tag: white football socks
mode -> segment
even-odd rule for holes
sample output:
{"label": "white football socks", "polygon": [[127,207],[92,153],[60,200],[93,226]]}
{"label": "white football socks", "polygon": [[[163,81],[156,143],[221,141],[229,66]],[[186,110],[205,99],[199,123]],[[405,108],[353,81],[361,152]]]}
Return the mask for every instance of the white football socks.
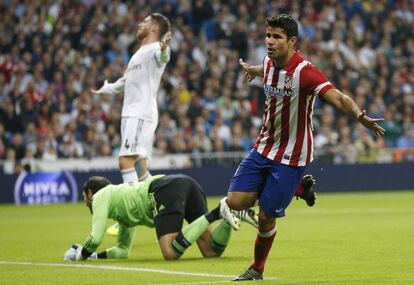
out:
{"label": "white football socks", "polygon": [[138,182],[138,176],[136,171],[135,168],[128,168],[130,169],[121,170],[122,178],[124,183],[132,184]]}

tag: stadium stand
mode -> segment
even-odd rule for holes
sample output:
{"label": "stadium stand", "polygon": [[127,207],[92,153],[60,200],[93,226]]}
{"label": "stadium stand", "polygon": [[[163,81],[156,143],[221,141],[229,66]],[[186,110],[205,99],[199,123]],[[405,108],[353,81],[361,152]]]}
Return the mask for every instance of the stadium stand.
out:
{"label": "stadium stand", "polygon": [[300,21],[300,49],[303,54],[324,71],[335,85],[349,94],[374,117],[385,117],[386,136],[380,140],[321,101],[316,101],[314,121],[316,154],[322,163],[369,163],[414,160],[414,2],[409,0],[358,1],[354,0],[286,1],[242,0],[192,0],[114,1],[92,0],[66,1],[51,0],[37,1],[3,0],[0,5],[0,157],[3,173],[13,173],[33,167],[33,160],[55,161],[61,158],[88,158],[117,156],[119,144],[120,111],[123,95],[112,97],[93,95],[89,90],[101,85],[104,79],[114,80],[121,76],[131,55],[138,47],[135,37],[137,23],[153,12],[161,12],[171,19],[174,37],[171,42],[172,58],[162,82],[159,98],[160,120],[155,143],[155,155],[184,153],[196,155],[212,152],[246,152],[255,141],[261,122],[263,98],[259,79],[249,85],[243,81],[243,75],[238,64],[239,57],[250,63],[259,64],[265,55],[263,30],[265,17],[275,13],[289,13]]}

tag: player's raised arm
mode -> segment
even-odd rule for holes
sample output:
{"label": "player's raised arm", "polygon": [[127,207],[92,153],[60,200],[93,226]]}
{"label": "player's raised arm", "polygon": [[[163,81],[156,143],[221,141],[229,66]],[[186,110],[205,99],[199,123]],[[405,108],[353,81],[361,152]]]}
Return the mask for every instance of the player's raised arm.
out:
{"label": "player's raised arm", "polygon": [[166,50],[168,45],[172,38],[172,34],[171,32],[167,32],[167,34],[165,34],[160,42],[161,52],[167,51]]}
{"label": "player's raised arm", "polygon": [[323,98],[328,102],[333,105],[344,113],[353,118],[357,120],[363,125],[367,128],[374,130],[377,136],[380,137],[384,135],[385,129],[381,127],[378,123],[384,121],[384,118],[371,118],[367,115],[365,110],[361,110],[354,101],[354,100],[337,89],[333,87],[333,89],[328,90],[325,94]]}
{"label": "player's raised arm", "polygon": [[116,82],[112,83],[108,83],[107,79],[106,81],[105,79],[103,86],[99,89],[98,90],[92,89],[90,90],[93,94],[114,95],[118,94],[120,92],[124,89],[125,83],[125,77],[120,77]]}
{"label": "player's raised arm", "polygon": [[247,63],[243,61],[244,60],[240,58],[239,61],[239,63],[242,67],[245,73],[245,79],[249,82],[253,80],[256,76],[263,77],[264,75],[264,69],[263,64],[254,66]]}
{"label": "player's raised arm", "polygon": [[156,52],[155,57],[156,60],[159,65],[160,66],[167,63],[170,59],[170,51],[168,47],[169,42],[170,42],[172,37],[172,33],[171,32],[167,32],[162,38],[160,42],[160,50]]}

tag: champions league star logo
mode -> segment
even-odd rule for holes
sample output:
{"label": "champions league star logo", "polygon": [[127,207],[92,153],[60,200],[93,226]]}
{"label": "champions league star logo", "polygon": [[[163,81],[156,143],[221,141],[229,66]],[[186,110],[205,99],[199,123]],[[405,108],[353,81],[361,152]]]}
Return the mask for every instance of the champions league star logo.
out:
{"label": "champions league star logo", "polygon": [[77,202],[78,198],[78,192],[77,185],[74,178],[70,172],[43,172],[41,173],[22,173],[19,175],[15,184],[14,195],[16,204],[32,204],[30,205],[41,204],[46,205],[46,204],[70,202]]}

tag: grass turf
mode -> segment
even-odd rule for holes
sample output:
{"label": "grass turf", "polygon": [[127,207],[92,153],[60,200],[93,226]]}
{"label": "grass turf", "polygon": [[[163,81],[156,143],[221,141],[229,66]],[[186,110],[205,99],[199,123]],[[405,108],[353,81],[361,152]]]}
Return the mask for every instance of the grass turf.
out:
{"label": "grass turf", "polygon": [[[278,221],[278,233],[265,270],[265,277],[274,277],[278,279],[250,282],[246,284],[406,284],[414,284],[414,191],[395,191],[391,192],[362,193],[319,194],[316,206],[309,209],[303,201],[293,201],[287,212],[287,217]],[[129,260],[107,260],[79,262],[63,262],[63,254],[74,242],[81,243],[86,239],[90,228],[90,213],[82,203],[46,206],[24,206],[0,205],[0,284],[183,284],[220,284],[243,272],[251,262],[256,231],[249,224],[244,224],[241,230],[233,233],[231,241],[222,258],[202,258],[196,246],[191,247],[179,261],[163,261],[156,239],[154,230],[139,226]],[[114,245],[115,239],[106,235],[100,250]],[[180,272],[201,273],[227,276],[200,276],[172,274]],[[209,198],[209,206],[218,204],[218,198]],[[157,272],[147,272],[150,268]],[[158,272],[160,270],[173,272]]]}

